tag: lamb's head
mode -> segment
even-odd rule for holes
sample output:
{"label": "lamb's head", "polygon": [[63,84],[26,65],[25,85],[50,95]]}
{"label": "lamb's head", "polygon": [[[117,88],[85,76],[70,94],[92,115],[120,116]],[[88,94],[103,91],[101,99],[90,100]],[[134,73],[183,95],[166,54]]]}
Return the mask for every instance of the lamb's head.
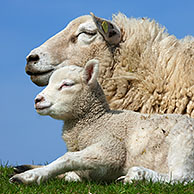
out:
{"label": "lamb's head", "polygon": [[66,28],[48,40],[41,46],[31,51],[27,58],[26,73],[31,76],[31,80],[36,84],[40,86],[48,85],[49,76],[50,77],[54,70],[58,69],[70,63],[78,61],[82,64],[84,64],[89,60],[94,58],[98,59],[98,60],[102,58],[101,55],[104,55],[107,51],[111,57],[111,51],[110,47],[112,48],[120,42],[121,36],[119,28],[113,23],[103,19],[97,17],[91,14],[93,16],[82,16],[70,22]]}
{"label": "lamb's head", "polygon": [[48,86],[35,98],[35,107],[38,113],[42,115],[49,115],[56,119],[67,120],[82,117],[86,114],[91,111],[93,105],[97,103],[100,105],[98,106],[105,109],[109,109],[109,108],[102,90],[100,86],[97,81],[98,69],[98,60],[91,60],[87,62],[84,68],[77,66],[73,65],[65,66],[55,71],[50,78]]}

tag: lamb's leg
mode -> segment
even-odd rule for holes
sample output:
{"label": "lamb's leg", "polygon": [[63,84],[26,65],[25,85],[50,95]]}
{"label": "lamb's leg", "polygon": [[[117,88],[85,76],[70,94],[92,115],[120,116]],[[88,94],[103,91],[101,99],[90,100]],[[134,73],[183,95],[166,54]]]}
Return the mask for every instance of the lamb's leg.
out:
{"label": "lamb's leg", "polygon": [[65,155],[59,158],[53,162],[45,166],[26,171],[22,173],[14,175],[10,180],[11,183],[15,182],[29,184],[35,182],[37,182],[39,185],[41,181],[44,181],[52,177],[65,173],[65,176],[62,177],[66,179],[67,176],[67,181],[69,181],[72,179],[69,175],[67,171],[71,171],[71,166],[73,169],[74,163],[79,163],[79,159],[76,159],[75,153],[66,153]]}
{"label": "lamb's leg", "polygon": [[153,182],[170,182],[171,180],[170,181],[170,176],[167,174],[162,174],[152,170],[142,167],[135,167],[137,166],[130,168],[125,176],[123,176],[117,179],[119,180],[123,180],[124,183],[130,183],[134,180],[146,180],[150,181],[151,180]]}
{"label": "lamb's leg", "polygon": [[[64,177],[65,181],[70,182],[80,182],[81,180],[81,178],[74,172],[67,172],[67,173],[59,175],[58,176],[57,178],[62,179],[63,179]],[[23,172],[37,168],[40,168],[44,166],[42,165],[23,165],[19,166],[16,166],[12,169],[14,169],[14,173],[17,174],[23,173]]]}
{"label": "lamb's leg", "polygon": [[105,172],[109,165],[112,166],[114,165],[114,162],[118,164],[118,156],[116,156],[117,160],[113,159],[116,154],[112,152],[112,149],[108,152],[106,152],[103,146],[103,150],[101,146],[101,145],[96,144],[94,145],[89,147],[81,151],[75,152],[68,152],[63,156],[59,158],[53,162],[41,168],[38,168],[30,170],[20,174],[14,175],[10,180],[10,182],[21,182],[27,184],[35,182],[37,182],[39,185],[41,181],[44,181],[50,178],[66,172],[82,170],[94,170],[99,169]]}

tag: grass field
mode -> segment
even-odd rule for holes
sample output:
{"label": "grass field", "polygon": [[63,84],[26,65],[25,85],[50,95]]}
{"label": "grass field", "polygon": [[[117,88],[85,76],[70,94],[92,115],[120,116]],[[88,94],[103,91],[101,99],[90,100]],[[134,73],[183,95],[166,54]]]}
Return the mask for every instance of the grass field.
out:
{"label": "grass field", "polygon": [[0,194],[8,194],[6,193],[13,194],[17,193],[20,194],[48,194],[62,193],[69,194],[127,194],[131,193],[138,194],[161,194],[165,193],[172,194],[185,194],[194,193],[194,183],[186,184],[188,185],[178,184],[172,185],[168,184],[150,183],[152,182],[137,181],[131,184],[125,185],[121,183],[113,183],[109,184],[89,182],[77,183],[68,183],[63,180],[53,179],[39,185],[33,184],[34,185],[10,184],[9,181],[9,177],[13,174],[13,170],[6,166],[0,166]]}

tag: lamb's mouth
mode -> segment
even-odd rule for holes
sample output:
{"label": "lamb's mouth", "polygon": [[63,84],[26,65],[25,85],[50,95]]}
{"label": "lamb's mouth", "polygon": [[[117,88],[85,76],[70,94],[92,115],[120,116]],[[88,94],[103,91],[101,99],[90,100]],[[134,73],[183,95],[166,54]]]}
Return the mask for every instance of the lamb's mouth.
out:
{"label": "lamb's mouth", "polygon": [[42,105],[38,103],[38,104],[35,105],[35,108],[37,112],[40,112],[50,108],[52,104],[49,103],[49,104]]}

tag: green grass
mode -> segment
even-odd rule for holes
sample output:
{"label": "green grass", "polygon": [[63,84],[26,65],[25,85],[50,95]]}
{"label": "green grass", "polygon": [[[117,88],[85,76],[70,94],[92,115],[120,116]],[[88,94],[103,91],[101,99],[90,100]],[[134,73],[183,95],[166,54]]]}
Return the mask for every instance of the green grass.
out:
{"label": "green grass", "polygon": [[75,183],[68,183],[63,180],[53,179],[39,185],[33,184],[34,185],[11,184],[9,182],[9,178],[13,173],[13,169],[7,166],[0,166],[0,194],[8,194],[6,193],[15,194],[15,193],[22,194],[53,194],[57,193],[74,194],[127,194],[131,193],[138,194],[160,194],[164,193],[173,194],[185,194],[194,193],[194,183],[186,184],[188,185],[178,184],[173,185],[167,184],[153,183],[149,182],[139,181],[133,182],[135,183],[125,185],[121,183],[115,183],[107,184],[91,182]]}

